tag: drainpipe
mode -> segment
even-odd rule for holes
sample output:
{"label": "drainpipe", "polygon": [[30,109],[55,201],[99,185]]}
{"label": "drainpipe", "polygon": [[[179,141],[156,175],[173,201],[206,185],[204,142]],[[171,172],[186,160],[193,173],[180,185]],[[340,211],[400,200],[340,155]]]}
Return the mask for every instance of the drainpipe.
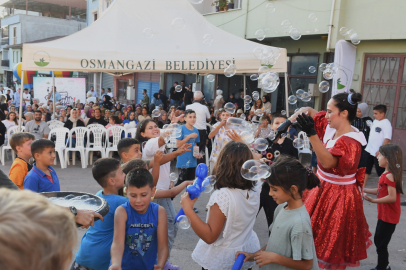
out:
{"label": "drainpipe", "polygon": [[246,15],[245,26],[244,35],[244,39],[246,39],[247,33],[246,35],[247,26],[248,16],[249,4],[249,0],[245,0],[247,4],[246,5]]}
{"label": "drainpipe", "polygon": [[330,46],[332,30],[334,14],[335,4],[336,0],[333,0],[332,3],[331,13],[330,17],[329,30],[327,42],[327,52],[328,52],[332,51],[330,50]]}

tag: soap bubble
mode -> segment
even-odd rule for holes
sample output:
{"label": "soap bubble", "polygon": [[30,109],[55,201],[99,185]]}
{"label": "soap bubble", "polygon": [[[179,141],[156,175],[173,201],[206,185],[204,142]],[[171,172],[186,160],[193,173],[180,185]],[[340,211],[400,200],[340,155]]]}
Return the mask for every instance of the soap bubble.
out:
{"label": "soap bubble", "polygon": [[334,63],[330,63],[327,65],[327,69],[331,69],[334,73],[335,72],[338,70],[339,65],[333,62]]}
{"label": "soap bubble", "polygon": [[263,55],[263,48],[259,47],[256,47],[253,51],[254,56],[259,59],[262,59]]}
{"label": "soap bubble", "polygon": [[292,27],[292,22],[291,24],[290,20],[286,20],[282,21],[281,25],[283,30],[286,32],[288,32]]}
{"label": "soap bubble", "polygon": [[310,74],[311,73],[315,73],[316,72],[316,68],[314,66],[310,66],[309,69]]}
{"label": "soap bubble", "polygon": [[184,18],[179,17],[175,18],[172,22],[172,27],[176,30],[180,30],[184,29],[186,25],[184,20],[182,19]]}
{"label": "soap bubble", "polygon": [[346,27],[341,27],[339,31],[342,36],[346,36],[348,33],[349,29]]}
{"label": "soap bubble", "polygon": [[260,109],[256,109],[255,111],[255,115],[260,116],[258,117],[262,117],[264,113],[264,110]]}
{"label": "soap bubble", "polygon": [[204,1],[202,0],[191,0],[189,1],[193,4],[200,4]]}
{"label": "soap bubble", "polygon": [[328,68],[326,68],[323,72],[323,76],[326,80],[330,80],[333,79],[334,75],[334,74],[333,70],[332,70]]}
{"label": "soap bubble", "polygon": [[245,120],[246,116],[243,112],[240,116],[240,118]]}
{"label": "soap bubble", "polygon": [[258,100],[260,96],[258,92],[256,91],[255,90],[252,94],[252,98],[254,101]]}
{"label": "soap bubble", "polygon": [[213,40],[213,38],[211,34],[205,34],[203,37],[203,42],[206,46],[210,46],[212,44]]}
{"label": "soap bubble", "polygon": [[320,82],[319,87],[319,91],[322,93],[326,93],[329,89],[329,82],[325,81],[321,81],[323,82]]}
{"label": "soap bubble", "polygon": [[186,215],[182,215],[180,216],[179,216],[177,220],[179,228],[184,229],[189,229],[190,227],[190,220]]}
{"label": "soap bubble", "polygon": [[347,33],[348,36],[350,36],[357,33],[354,29],[350,29]]}
{"label": "soap bubble", "polygon": [[251,107],[249,103],[245,103],[244,106],[244,110],[246,111],[250,110]]}
{"label": "soap bubble", "polygon": [[261,29],[260,29],[256,31],[255,34],[255,38],[259,41],[261,41],[265,39],[265,31]]}
{"label": "soap bubble", "polygon": [[281,115],[286,115],[286,111],[285,110],[281,110]]}
{"label": "soap bubble", "polygon": [[293,95],[292,95],[288,97],[288,103],[293,105],[294,104],[298,103],[297,102],[297,97]]}
{"label": "soap bubble", "polygon": [[367,120],[366,123],[367,126],[370,127],[372,126],[373,122],[371,120]]}
{"label": "soap bubble", "polygon": [[305,92],[304,90],[300,89],[299,88],[296,92],[296,97],[300,99],[302,99],[303,95]]}
{"label": "soap bubble", "polygon": [[173,173],[170,173],[169,177],[170,181],[176,183],[178,179],[178,175],[176,173],[172,172]]}
{"label": "soap bubble", "polygon": [[210,193],[214,188],[214,186],[216,182],[216,176],[214,175],[209,175],[211,176],[207,176],[202,183],[202,187],[204,188],[204,192],[206,193]]}
{"label": "soap bubble", "polygon": [[209,82],[214,82],[215,80],[215,75],[211,74],[208,74],[206,77]]}
{"label": "soap bubble", "polygon": [[296,28],[291,28],[289,31],[289,33],[290,37],[294,40],[299,40],[301,37],[301,32]]}
{"label": "soap bubble", "polygon": [[270,167],[268,165],[264,164],[263,164],[259,166],[260,171],[262,172],[266,172],[266,174],[262,177],[264,178],[268,178],[271,174]]}
{"label": "soap bubble", "polygon": [[356,33],[350,36],[350,41],[351,39],[352,44],[357,45],[360,43],[360,39],[358,34]]}
{"label": "soap bubble", "polygon": [[273,72],[268,72],[270,73],[266,73],[266,74],[261,80],[261,85],[263,90],[268,93],[272,92],[276,90],[280,82],[279,75]]}
{"label": "soap bubble", "polygon": [[247,103],[251,103],[252,101],[252,100],[251,96],[247,95],[245,95],[244,98],[244,102]]}
{"label": "soap bubble", "polygon": [[274,157],[276,158],[280,156],[280,151],[276,150],[274,153]]}
{"label": "soap bubble", "polygon": [[268,137],[272,142],[274,140],[276,135],[275,134],[274,130],[271,130],[268,136]]}
{"label": "soap bubble", "polygon": [[229,102],[225,104],[224,107],[225,111],[231,113],[229,114],[234,114],[234,113],[236,109],[235,105],[233,103]]}
{"label": "soap bubble", "polygon": [[250,159],[252,160],[248,160],[242,165],[241,169],[241,173],[242,177],[248,180],[255,181],[259,180],[267,175],[269,171],[265,170],[260,166],[265,164],[263,164],[256,160]]}
{"label": "soap bubble", "polygon": [[252,74],[250,77],[251,80],[253,81],[257,81],[258,79],[258,75],[256,74]]}
{"label": "soap bubble", "polygon": [[323,72],[327,67],[327,64],[326,63],[322,63],[321,65],[320,63],[319,70]]}
{"label": "soap bubble", "polygon": [[224,71],[224,75],[227,77],[231,77],[235,75],[237,70],[235,65],[234,64],[230,64]]}
{"label": "soap bubble", "polygon": [[242,141],[247,144],[251,144],[254,140],[254,134],[250,131],[244,131],[242,132],[241,132],[240,136]]}
{"label": "soap bubble", "polygon": [[161,111],[158,109],[154,109],[151,114],[151,117],[154,118],[159,117],[161,115]]}
{"label": "soap bubble", "polygon": [[269,13],[273,13],[275,10],[275,5],[272,3],[268,3],[266,6],[266,8]]}
{"label": "soap bubble", "polygon": [[268,147],[268,143],[266,139],[262,138],[257,138],[252,145],[255,150],[256,148],[256,150],[261,152],[266,150]]}
{"label": "soap bubble", "polygon": [[311,13],[308,17],[309,21],[312,22],[316,22],[317,20],[317,15],[313,13]]}
{"label": "soap bubble", "polygon": [[307,102],[311,101],[311,95],[307,92],[305,92],[302,97],[302,101]]}
{"label": "soap bubble", "polygon": [[258,74],[261,74],[266,73],[270,71],[270,68],[267,66],[261,66],[258,70]]}
{"label": "soap bubble", "polygon": [[237,130],[246,130],[248,127],[249,123],[243,119],[234,117],[229,117],[226,122],[226,126],[230,129]]}
{"label": "soap bubble", "polygon": [[176,93],[177,92],[181,92],[182,90],[182,86],[181,85],[177,85],[175,88]]}
{"label": "soap bubble", "polygon": [[400,164],[396,164],[396,168],[400,168],[401,167]]}
{"label": "soap bubble", "polygon": [[303,139],[299,138],[297,138],[293,140],[293,145],[295,148],[300,149],[304,147],[304,143]]}
{"label": "soap bubble", "polygon": [[143,31],[145,37],[150,38],[154,37],[153,36],[153,32],[152,29],[148,28],[145,28]]}

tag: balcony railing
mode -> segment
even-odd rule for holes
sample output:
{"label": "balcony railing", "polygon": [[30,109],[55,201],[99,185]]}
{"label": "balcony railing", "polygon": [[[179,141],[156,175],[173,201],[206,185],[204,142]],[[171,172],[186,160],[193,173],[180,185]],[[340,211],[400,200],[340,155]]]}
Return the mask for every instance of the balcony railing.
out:
{"label": "balcony railing", "polygon": [[3,37],[5,38],[1,38],[1,44],[0,45],[3,46],[5,45],[9,45],[9,37]]}
{"label": "balcony railing", "polygon": [[9,60],[1,60],[1,67],[7,67],[8,69],[9,65]]}

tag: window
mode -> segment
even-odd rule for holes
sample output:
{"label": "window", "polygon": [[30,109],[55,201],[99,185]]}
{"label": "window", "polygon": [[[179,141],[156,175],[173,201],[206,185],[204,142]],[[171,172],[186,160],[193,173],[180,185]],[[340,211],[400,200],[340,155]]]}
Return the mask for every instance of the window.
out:
{"label": "window", "polygon": [[96,21],[97,19],[97,12],[93,14],[93,21]]}
{"label": "window", "polygon": [[17,44],[17,27],[13,27],[13,40],[12,45]]}

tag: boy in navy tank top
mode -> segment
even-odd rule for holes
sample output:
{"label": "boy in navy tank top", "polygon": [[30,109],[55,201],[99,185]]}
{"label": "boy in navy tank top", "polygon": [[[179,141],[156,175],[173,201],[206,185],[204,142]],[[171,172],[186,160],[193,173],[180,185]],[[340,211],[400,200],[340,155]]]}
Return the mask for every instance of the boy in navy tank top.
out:
{"label": "boy in navy tank top", "polygon": [[158,270],[163,270],[169,253],[168,242],[167,218],[165,209],[157,204],[151,202],[155,193],[155,189],[151,173],[147,169],[141,168],[130,171],[126,177],[126,188],[129,201],[118,207],[115,213],[114,226],[114,234],[113,243],[111,247],[111,265],[109,270],[116,270],[120,269],[125,270],[135,269]]}

